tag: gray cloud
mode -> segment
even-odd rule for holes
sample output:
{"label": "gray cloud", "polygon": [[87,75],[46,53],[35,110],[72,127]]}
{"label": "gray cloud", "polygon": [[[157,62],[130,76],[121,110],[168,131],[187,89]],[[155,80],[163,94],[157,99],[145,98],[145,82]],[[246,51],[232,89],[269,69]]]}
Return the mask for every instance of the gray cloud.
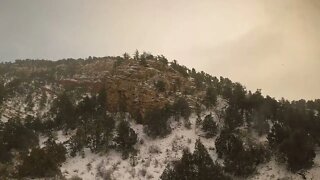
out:
{"label": "gray cloud", "polygon": [[195,1],[179,0],[175,1],[163,0],[94,0],[90,1],[84,0],[30,0],[26,1],[10,0],[0,0],[0,57],[1,61],[8,60],[31,58],[57,59],[69,57],[73,58],[92,56],[119,55],[126,51],[133,53],[135,49],[145,50],[157,54],[163,54],[172,59],[176,59],[183,64],[218,76],[222,75],[243,83],[250,91],[261,87],[265,93],[278,98],[283,97],[291,99],[305,98],[309,99],[320,98],[319,70],[320,64],[320,3],[316,0],[240,0],[209,0]]}

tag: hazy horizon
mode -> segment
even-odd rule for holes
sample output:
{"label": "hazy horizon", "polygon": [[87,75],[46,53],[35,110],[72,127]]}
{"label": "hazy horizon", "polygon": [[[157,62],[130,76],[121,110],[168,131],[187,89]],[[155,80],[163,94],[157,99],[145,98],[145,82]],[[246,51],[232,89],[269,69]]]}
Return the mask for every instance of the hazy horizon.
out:
{"label": "hazy horizon", "polygon": [[250,90],[262,89],[262,93],[278,98],[284,97],[291,100],[320,98],[320,3],[315,0],[245,0],[241,1],[233,0],[220,1],[216,0],[191,1],[147,0],[95,0],[91,1],[79,0],[57,1],[41,0],[18,1],[14,0],[0,0],[0,61],[11,61],[17,59],[41,59],[56,60],[66,58],[82,58],[93,56],[121,55],[125,52],[133,54],[136,49],[157,54],[163,54],[170,60],[176,59],[179,63],[200,71],[202,70],[214,76],[222,76],[241,83]]}

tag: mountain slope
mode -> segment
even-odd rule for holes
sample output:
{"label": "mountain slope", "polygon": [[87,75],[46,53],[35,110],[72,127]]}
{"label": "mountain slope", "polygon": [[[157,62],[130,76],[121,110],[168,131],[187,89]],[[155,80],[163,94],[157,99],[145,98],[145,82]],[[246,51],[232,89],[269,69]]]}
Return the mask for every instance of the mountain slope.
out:
{"label": "mountain slope", "polygon": [[[288,179],[319,178],[318,169],[320,162],[315,150],[319,147],[320,130],[320,100],[310,101],[300,100],[291,102],[284,100],[277,101],[269,96],[263,97],[260,91],[252,92],[247,90],[239,83],[235,83],[224,77],[217,78],[180,65],[176,61],[170,62],[163,56],[156,56],[146,53],[141,54],[137,52],[132,59],[127,53],[122,57],[91,57],[87,59],[51,61],[39,60],[18,60],[13,63],[0,63],[0,109],[0,177],[18,179],[23,177],[48,178],[119,179],[185,179],[190,176],[196,179],[210,178],[214,175],[217,179]],[[35,161],[40,166],[31,166]],[[205,149],[201,149],[203,144]]]}

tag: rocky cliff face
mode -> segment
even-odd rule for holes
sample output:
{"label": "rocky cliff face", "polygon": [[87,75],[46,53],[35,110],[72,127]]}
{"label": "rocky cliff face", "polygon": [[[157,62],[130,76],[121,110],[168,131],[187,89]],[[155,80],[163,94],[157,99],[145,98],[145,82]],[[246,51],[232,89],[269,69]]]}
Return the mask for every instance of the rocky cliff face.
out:
{"label": "rocky cliff face", "polygon": [[[54,62],[44,61],[25,61],[12,64],[3,64],[2,66],[6,71],[1,72],[2,79],[8,84],[21,83],[32,83],[25,87],[20,84],[23,89],[28,89],[45,90],[47,93],[55,95],[60,94],[66,90],[70,90],[79,95],[87,93],[97,93],[103,86],[107,92],[107,97],[106,101],[108,105],[108,110],[112,112],[117,112],[120,108],[124,108],[127,112],[144,116],[145,111],[158,107],[163,107],[174,100],[178,96],[187,95],[190,102],[194,102],[203,95],[203,90],[197,90],[194,82],[191,77],[185,77],[180,73],[168,64],[164,64],[155,58],[147,59],[147,65],[141,65],[138,60],[131,59],[125,60],[118,58],[107,57],[103,58],[97,58],[93,60],[80,60],[78,61],[70,60]],[[157,90],[156,83],[160,81],[163,82],[163,90]],[[17,89],[12,93],[20,91]],[[3,111],[7,111],[5,108]]]}

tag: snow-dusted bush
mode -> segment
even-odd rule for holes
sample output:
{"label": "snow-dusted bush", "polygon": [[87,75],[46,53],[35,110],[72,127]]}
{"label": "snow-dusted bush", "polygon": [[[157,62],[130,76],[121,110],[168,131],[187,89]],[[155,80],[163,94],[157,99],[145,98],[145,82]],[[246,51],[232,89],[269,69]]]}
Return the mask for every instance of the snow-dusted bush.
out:
{"label": "snow-dusted bush", "polygon": [[156,154],[161,153],[161,150],[159,146],[155,145],[151,145],[148,150],[150,154]]}
{"label": "snow-dusted bush", "polygon": [[141,168],[139,172],[140,176],[145,177],[147,172],[148,171],[144,168],[142,168],[142,170]]}
{"label": "snow-dusted bush", "polygon": [[113,169],[111,169],[107,170],[105,166],[103,159],[96,167],[97,172],[96,175],[98,177],[102,178],[104,180],[112,180],[112,177]]}

